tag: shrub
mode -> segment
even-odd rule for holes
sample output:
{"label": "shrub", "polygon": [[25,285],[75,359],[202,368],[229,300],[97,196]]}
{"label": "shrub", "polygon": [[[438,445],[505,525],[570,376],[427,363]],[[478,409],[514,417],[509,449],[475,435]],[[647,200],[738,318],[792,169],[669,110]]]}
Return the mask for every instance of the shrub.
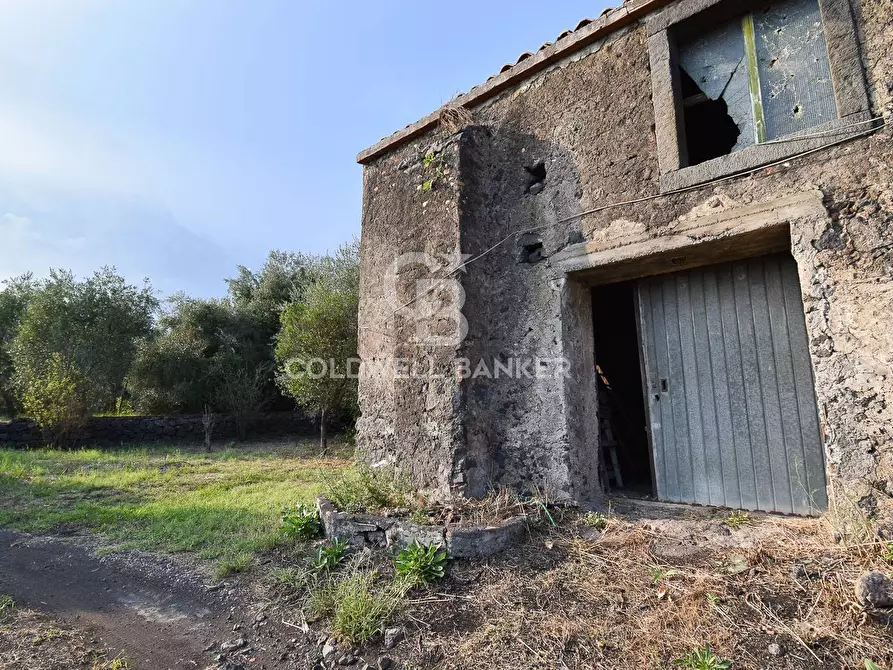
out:
{"label": "shrub", "polygon": [[373,638],[391,620],[402,604],[406,594],[411,587],[411,583],[402,579],[381,583],[377,570],[356,568],[339,579],[329,577],[312,588],[307,603],[308,613],[314,618],[332,616],[332,629],[335,636],[352,644],[360,644]]}
{"label": "shrub", "polygon": [[273,368],[271,364],[261,364],[252,368],[224,357],[214,365],[218,381],[213,396],[215,406],[231,416],[235,423],[239,439],[244,441],[249,431],[255,424],[263,411],[272,399],[267,383]]}
{"label": "shrub", "polygon": [[447,556],[446,551],[438,544],[424,545],[414,540],[409,546],[401,550],[394,559],[395,568],[398,574],[416,583],[429,584],[444,578]]}
{"label": "shrub", "polygon": [[23,412],[36,421],[44,431],[48,439],[55,444],[61,444],[73,438],[77,432],[86,422],[88,415],[88,409],[80,389],[80,376],[75,366],[66,360],[58,353],[53,353],[42,370],[35,370],[19,379]]}
{"label": "shrub", "polygon": [[710,645],[706,644],[704,648],[691,651],[683,657],[674,660],[674,665],[678,667],[686,668],[690,670],[727,670],[732,667],[732,662],[728,660],[723,659],[712,651]]}
{"label": "shrub", "polygon": [[311,565],[317,572],[330,572],[339,566],[345,558],[348,545],[347,541],[336,540],[330,543],[322,544],[318,547],[315,555],[310,559]]}
{"label": "shrub", "polygon": [[313,507],[304,504],[300,504],[293,508],[286,509],[283,513],[281,531],[284,536],[293,539],[298,539],[309,540],[318,536],[321,529],[321,524],[317,510]]}

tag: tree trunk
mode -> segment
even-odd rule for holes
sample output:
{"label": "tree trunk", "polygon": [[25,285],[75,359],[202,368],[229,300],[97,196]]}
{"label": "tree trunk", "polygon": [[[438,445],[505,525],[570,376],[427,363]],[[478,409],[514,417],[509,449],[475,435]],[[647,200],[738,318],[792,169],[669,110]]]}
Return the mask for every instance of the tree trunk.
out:
{"label": "tree trunk", "polygon": [[16,408],[15,403],[11,395],[4,391],[1,393],[4,406],[4,413],[9,419],[13,419],[16,414]]}
{"label": "tree trunk", "polygon": [[327,442],[326,411],[324,408],[320,413],[320,447],[323,455],[325,455],[327,448]]}

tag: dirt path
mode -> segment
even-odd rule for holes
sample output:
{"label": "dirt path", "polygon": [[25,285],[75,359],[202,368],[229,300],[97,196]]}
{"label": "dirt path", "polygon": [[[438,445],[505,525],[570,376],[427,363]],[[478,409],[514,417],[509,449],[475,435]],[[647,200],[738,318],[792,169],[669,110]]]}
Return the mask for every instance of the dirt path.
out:
{"label": "dirt path", "polygon": [[86,547],[52,539],[36,538],[0,529],[0,594],[8,594],[24,606],[47,613],[67,624],[91,631],[102,638],[104,645],[128,658],[132,669],[155,670],[216,667],[215,659],[223,642],[242,639],[241,649],[234,653],[232,668],[242,667],[242,662],[249,662],[253,668],[286,668],[287,664],[270,662],[269,643],[265,648],[252,639],[254,616],[240,605],[240,593],[230,588],[208,589],[199,574],[189,574],[171,561],[132,554],[97,557]]}

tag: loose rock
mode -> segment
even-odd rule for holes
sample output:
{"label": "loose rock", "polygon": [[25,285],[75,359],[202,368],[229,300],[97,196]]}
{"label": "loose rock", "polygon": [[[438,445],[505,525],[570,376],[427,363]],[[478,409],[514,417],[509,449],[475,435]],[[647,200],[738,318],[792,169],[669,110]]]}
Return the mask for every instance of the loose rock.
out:
{"label": "loose rock", "polygon": [[780,645],[776,643],[773,643],[768,646],[768,652],[773,656],[777,657],[782,655],[783,651]]}
{"label": "loose rock", "polygon": [[397,627],[385,629],[383,637],[384,647],[389,650],[394,648],[404,637],[404,632],[402,628]]}
{"label": "loose rock", "polygon": [[791,578],[794,580],[804,579],[808,577],[808,573],[804,564],[802,563],[793,563],[791,567],[790,574]]}
{"label": "loose rock", "polygon": [[247,645],[247,641],[243,638],[239,638],[237,639],[228,641],[221,644],[220,649],[223,652],[230,652],[235,651],[244,647]]}
{"label": "loose rock", "polygon": [[893,581],[880,572],[874,571],[864,575],[857,580],[855,590],[857,600],[865,607],[889,608],[893,607]]}

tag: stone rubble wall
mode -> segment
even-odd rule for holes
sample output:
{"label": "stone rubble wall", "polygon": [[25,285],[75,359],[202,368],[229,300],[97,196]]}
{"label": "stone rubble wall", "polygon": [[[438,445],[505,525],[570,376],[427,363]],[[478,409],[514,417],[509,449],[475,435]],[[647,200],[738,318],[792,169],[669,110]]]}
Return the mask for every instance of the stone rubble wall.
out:
{"label": "stone rubble wall", "polygon": [[338,511],[332,502],[320,497],[317,501],[317,508],[322,521],[327,539],[347,541],[353,549],[372,548],[383,549],[387,548],[402,549],[416,541],[424,545],[439,545],[445,548],[450,558],[466,558],[485,557],[499,553],[521,542],[528,532],[525,517],[516,517],[497,525],[448,528],[416,524],[404,519],[364,514],[354,514]]}
{"label": "stone rubble wall", "polygon": [[[192,442],[204,440],[204,430],[201,416],[178,416],[174,417],[96,417],[89,419],[76,441],[77,446],[133,444],[175,441]],[[314,435],[316,430],[312,420],[297,412],[275,412],[264,415],[249,432],[250,437],[296,436]],[[25,419],[0,423],[0,447],[22,448],[43,446],[47,443],[40,428],[34,421]],[[213,440],[237,438],[236,422],[230,416],[215,416]]]}

